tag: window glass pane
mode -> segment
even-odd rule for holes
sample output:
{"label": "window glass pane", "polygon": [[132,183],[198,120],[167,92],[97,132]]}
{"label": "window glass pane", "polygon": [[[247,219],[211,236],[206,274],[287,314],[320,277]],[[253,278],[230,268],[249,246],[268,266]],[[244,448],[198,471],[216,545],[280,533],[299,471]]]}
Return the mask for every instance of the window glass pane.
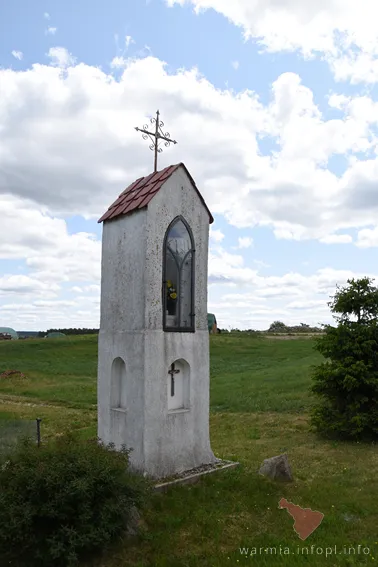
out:
{"label": "window glass pane", "polygon": [[[166,314],[169,316],[169,320],[166,321],[169,326],[176,326],[178,322],[177,323],[178,308],[177,310],[178,300],[179,274],[178,266],[172,253],[167,248],[166,259]],[[171,318],[174,316],[174,319]]]}
{"label": "window glass pane", "polygon": [[191,248],[191,243],[190,236],[183,222],[180,220],[171,227],[169,232],[167,240],[167,244],[174,254],[178,258],[179,264],[183,260],[185,255]]}
{"label": "window glass pane", "polygon": [[182,220],[178,220],[169,230],[166,241],[165,260],[165,274],[166,288],[165,303],[165,317],[166,327],[171,328],[191,328],[193,323],[192,310],[193,312],[192,299],[192,267],[193,260],[192,243],[190,235],[185,225]]}
{"label": "window glass pane", "polygon": [[181,266],[180,293],[180,327],[190,327],[192,323],[192,319],[191,315],[192,311],[191,299],[192,293],[192,280],[191,276],[192,268],[192,254],[193,253],[189,252]]}

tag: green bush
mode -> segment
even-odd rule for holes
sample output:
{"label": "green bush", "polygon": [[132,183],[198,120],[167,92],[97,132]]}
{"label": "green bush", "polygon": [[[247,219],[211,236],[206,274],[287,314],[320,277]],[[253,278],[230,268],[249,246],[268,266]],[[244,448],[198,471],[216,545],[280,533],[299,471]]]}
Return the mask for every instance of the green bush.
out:
{"label": "green bush", "polygon": [[338,322],[337,327],[325,326],[325,335],[316,341],[316,348],[327,360],[313,369],[313,385],[312,390],[319,399],[319,403],[312,410],[312,424],[318,432],[329,437],[337,437],[347,439],[378,439],[378,289],[373,286],[369,277],[358,280],[348,280],[348,286],[338,290],[330,305],[332,312],[340,315],[335,317]]}
{"label": "green bush", "polygon": [[77,565],[80,560],[106,549],[108,545],[124,533],[134,506],[140,506],[147,493],[144,479],[128,471],[128,451],[115,452],[113,446],[106,447],[100,441],[82,441],[71,435],[66,435],[38,448],[31,440],[23,439],[14,451],[0,462],[0,564],[21,567],[63,567]]}

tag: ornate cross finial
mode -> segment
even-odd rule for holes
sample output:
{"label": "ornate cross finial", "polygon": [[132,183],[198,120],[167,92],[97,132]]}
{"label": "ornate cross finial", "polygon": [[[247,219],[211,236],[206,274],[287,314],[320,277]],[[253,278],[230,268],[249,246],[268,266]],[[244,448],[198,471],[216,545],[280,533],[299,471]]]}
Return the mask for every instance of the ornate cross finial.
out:
{"label": "ornate cross finial", "polygon": [[160,139],[165,141],[164,145],[167,147],[172,143],[177,144],[176,140],[171,140],[169,132],[164,133],[162,129],[164,127],[164,123],[160,119],[160,113],[157,109],[156,118],[150,118],[151,124],[155,124],[155,132],[148,132],[148,124],[144,125],[143,129],[136,127],[135,130],[141,132],[142,136],[145,141],[149,137],[152,142],[153,143],[149,146],[150,150],[154,151],[154,172],[158,171],[157,170],[157,154],[162,152],[162,148],[159,147],[159,141]]}

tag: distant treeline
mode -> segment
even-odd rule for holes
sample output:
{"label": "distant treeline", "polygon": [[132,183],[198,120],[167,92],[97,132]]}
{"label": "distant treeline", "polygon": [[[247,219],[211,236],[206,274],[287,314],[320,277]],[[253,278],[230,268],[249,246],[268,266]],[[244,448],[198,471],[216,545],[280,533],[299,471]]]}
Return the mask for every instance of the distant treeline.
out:
{"label": "distant treeline", "polygon": [[46,334],[54,332],[58,332],[62,333],[66,335],[78,335],[97,334],[99,333],[99,329],[80,328],[79,329],[75,328],[58,328],[54,329],[48,329],[47,331],[43,332],[44,331],[39,332],[39,337],[44,337]]}
{"label": "distant treeline", "polygon": [[231,330],[225,329],[218,329],[218,332],[225,333],[232,333],[239,332],[237,333],[258,334],[270,333],[283,334],[295,334],[302,333],[306,334],[311,333],[323,333],[324,329],[321,327],[312,327],[308,324],[302,323],[296,326],[289,326],[280,321],[274,321],[270,326],[268,330],[262,331],[257,331],[253,329],[241,330],[237,328],[232,328]]}
{"label": "distant treeline", "polygon": [[[233,328],[231,330],[218,328],[218,333],[233,333],[237,332],[253,334],[266,333],[281,333],[285,334],[296,333],[320,333],[325,331],[320,327],[312,327],[306,324],[302,323],[298,326],[288,326],[279,321],[275,321],[270,326],[268,330],[264,331],[258,331],[251,329],[239,330],[241,329]],[[77,335],[98,334],[100,329],[76,328],[55,328],[39,332],[38,337],[44,337],[47,333],[58,332],[68,335]]]}
{"label": "distant treeline", "polygon": [[321,327],[315,327],[317,326],[312,327],[309,325],[304,323],[300,323],[300,325],[294,326],[286,326],[283,322],[279,321],[275,321],[269,326],[268,332],[283,333],[310,333],[325,332]]}

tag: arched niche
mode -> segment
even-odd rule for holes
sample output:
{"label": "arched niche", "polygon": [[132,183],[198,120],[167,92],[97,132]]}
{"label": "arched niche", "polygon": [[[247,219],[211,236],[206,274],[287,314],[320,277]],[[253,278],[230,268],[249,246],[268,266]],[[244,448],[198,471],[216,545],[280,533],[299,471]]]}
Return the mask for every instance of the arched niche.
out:
{"label": "arched niche", "polygon": [[112,409],[121,410],[125,410],[126,408],[127,397],[126,396],[126,368],[125,363],[123,359],[118,357],[113,360],[111,371],[111,401],[110,401]]}
{"label": "arched niche", "polygon": [[195,248],[193,235],[189,225],[182,216],[177,216],[170,224],[165,235],[163,248],[163,331],[195,332],[194,293],[194,286]]}
{"label": "arched niche", "polygon": [[190,409],[190,365],[183,359],[178,359],[173,362],[167,370],[167,404],[169,412],[188,410]]}

